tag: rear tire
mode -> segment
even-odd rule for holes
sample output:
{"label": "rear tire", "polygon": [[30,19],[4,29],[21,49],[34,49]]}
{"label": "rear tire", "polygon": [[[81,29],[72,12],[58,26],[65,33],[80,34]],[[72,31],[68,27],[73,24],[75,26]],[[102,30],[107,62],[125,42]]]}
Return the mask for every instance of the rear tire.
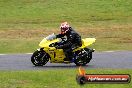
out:
{"label": "rear tire", "polygon": [[88,60],[88,64],[90,62],[92,58],[92,54],[91,49],[87,48],[84,48],[84,49],[88,54],[88,58],[87,56]]}
{"label": "rear tire", "polygon": [[85,52],[80,54],[80,52],[79,52],[76,57],[76,59],[74,63],[78,66],[84,66],[88,63],[89,63],[92,58],[92,52],[89,51],[91,50],[87,48],[83,48],[85,49],[81,51],[82,53],[83,51]]}
{"label": "rear tire", "polygon": [[47,53],[43,51],[37,51],[39,50],[35,51],[31,57],[31,63],[32,61],[33,65],[38,66],[42,66],[46,64],[49,60],[49,57]]}
{"label": "rear tire", "polygon": [[[85,65],[90,62],[89,60],[86,60],[87,58],[77,58],[74,63],[76,64],[76,66],[85,66]],[[85,59],[85,60],[84,59]]]}

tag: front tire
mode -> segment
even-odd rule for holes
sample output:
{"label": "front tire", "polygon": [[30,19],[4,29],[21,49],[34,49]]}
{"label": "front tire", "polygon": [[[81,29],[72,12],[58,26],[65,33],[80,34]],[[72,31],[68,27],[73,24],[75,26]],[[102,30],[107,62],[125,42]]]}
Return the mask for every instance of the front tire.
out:
{"label": "front tire", "polygon": [[33,65],[38,66],[42,66],[46,64],[49,60],[49,58],[46,52],[42,51],[37,51],[39,50],[35,51],[31,57],[31,63],[32,61]]}

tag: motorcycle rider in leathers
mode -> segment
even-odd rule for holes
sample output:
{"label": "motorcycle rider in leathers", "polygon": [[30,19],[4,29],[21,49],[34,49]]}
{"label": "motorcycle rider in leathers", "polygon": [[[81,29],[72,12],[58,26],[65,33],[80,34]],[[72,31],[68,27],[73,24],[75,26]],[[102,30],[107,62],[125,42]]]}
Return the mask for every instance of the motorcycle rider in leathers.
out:
{"label": "motorcycle rider in leathers", "polygon": [[72,27],[71,28],[67,22],[63,22],[62,24],[61,22],[60,30],[61,28],[61,33],[55,36],[58,38],[61,38],[65,36],[66,36],[66,40],[64,44],[57,46],[55,47],[58,49],[63,49],[64,53],[66,57],[64,60],[65,61],[71,61],[73,56],[73,55],[72,51],[78,47],[80,47],[82,44],[81,37],[78,33],[74,31]]}

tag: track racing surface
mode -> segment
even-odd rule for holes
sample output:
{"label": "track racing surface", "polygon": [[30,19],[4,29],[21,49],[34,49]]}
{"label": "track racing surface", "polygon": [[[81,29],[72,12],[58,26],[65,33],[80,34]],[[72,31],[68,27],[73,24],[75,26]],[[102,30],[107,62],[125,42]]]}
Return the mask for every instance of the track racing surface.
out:
{"label": "track racing surface", "polygon": [[[38,67],[33,66],[33,65],[30,60],[31,54],[0,54],[0,70],[37,70],[54,69],[58,69],[77,68],[77,67],[74,63],[70,64],[64,64],[60,63],[62,64],[54,63],[48,63],[44,66]],[[124,68],[128,69],[132,69],[132,51],[111,51],[107,52],[94,52],[93,54],[93,58],[90,63],[89,63],[84,67],[89,68],[120,68],[120,69]]]}

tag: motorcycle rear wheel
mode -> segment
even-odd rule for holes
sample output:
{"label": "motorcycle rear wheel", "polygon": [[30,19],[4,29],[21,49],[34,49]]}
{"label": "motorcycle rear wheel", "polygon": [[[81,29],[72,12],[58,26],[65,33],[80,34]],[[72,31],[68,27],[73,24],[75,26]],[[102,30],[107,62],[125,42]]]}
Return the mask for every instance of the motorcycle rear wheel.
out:
{"label": "motorcycle rear wheel", "polygon": [[38,66],[42,66],[46,64],[49,60],[49,57],[46,55],[48,54],[43,51],[37,51],[39,50],[35,51],[31,57],[31,63],[32,61],[33,65]]}
{"label": "motorcycle rear wheel", "polygon": [[88,63],[89,63],[92,58],[92,52],[89,52],[90,49],[86,48],[83,49],[88,53],[84,53],[87,55],[83,56],[82,57],[83,53],[80,58],[80,55],[76,57],[76,59],[74,63],[78,66],[84,66]]}
{"label": "motorcycle rear wheel", "polygon": [[79,59],[76,59],[74,63],[77,65],[75,66],[84,66],[91,61],[87,60],[86,59],[88,58],[85,58],[85,61],[84,58],[82,59],[83,58]]}

